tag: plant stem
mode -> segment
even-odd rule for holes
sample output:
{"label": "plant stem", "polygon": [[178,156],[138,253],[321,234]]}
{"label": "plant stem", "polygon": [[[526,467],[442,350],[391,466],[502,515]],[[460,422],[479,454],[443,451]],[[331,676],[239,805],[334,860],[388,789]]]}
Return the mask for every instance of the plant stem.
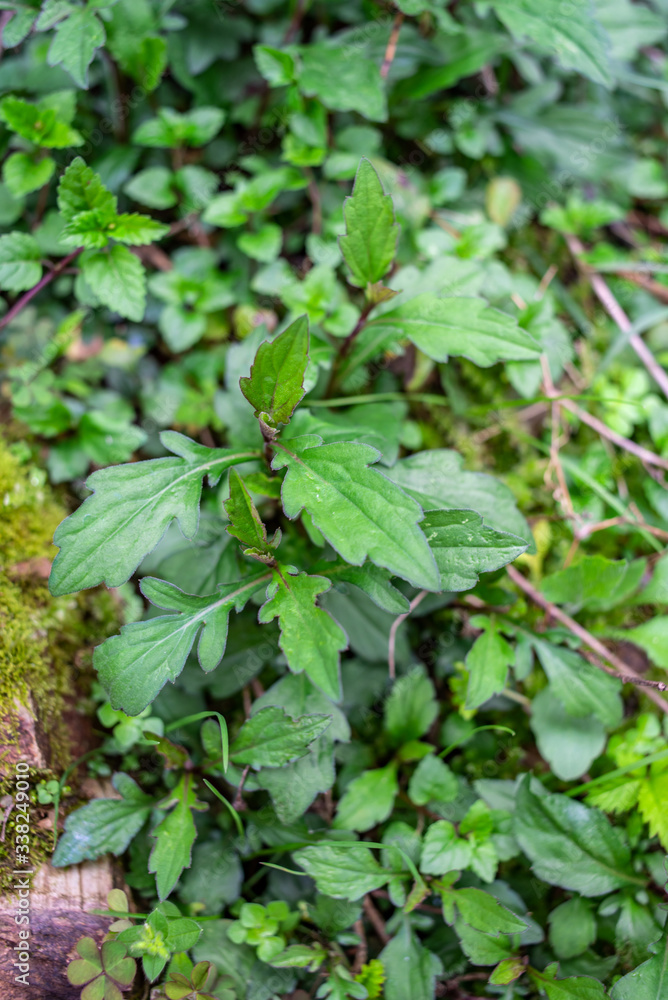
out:
{"label": "plant stem", "polygon": [[33,288],[29,290],[18,300],[14,304],[0,321],[0,330],[12,321],[34,297],[56,277],[81,253],[84,248],[80,247],[65,257],[54,266],[52,270],[48,271]]}
{"label": "plant stem", "polygon": [[325,398],[332,394],[337,385],[339,365],[341,361],[345,359],[350,352],[357,337],[365,325],[369,315],[377,303],[373,302],[367,301],[363,309],[355,326],[349,335],[344,340],[338,353],[334,359],[330,378],[325,393]]}
{"label": "plant stem", "polygon": [[383,62],[380,71],[380,75],[382,79],[386,79],[390,71],[395,56],[402,24],[404,19],[404,13],[399,9],[396,14],[391,32],[386,49]]}
{"label": "plant stem", "polygon": [[396,634],[399,627],[409,616],[427,595],[428,591],[422,589],[410,603],[408,611],[396,618],[392,624],[389,635],[388,657],[389,671],[389,676],[392,681],[396,678],[395,653],[396,639]]}
{"label": "plant stem", "polygon": [[[512,581],[535,603],[566,627],[585,645],[614,668],[614,675],[623,682],[647,687],[647,682],[582,626],[538,592],[528,580],[513,566],[507,566],[506,570]],[[668,713],[668,704],[654,688],[668,689],[667,685],[656,682],[645,693],[663,711]],[[602,669],[609,671],[600,664],[596,663]]]}

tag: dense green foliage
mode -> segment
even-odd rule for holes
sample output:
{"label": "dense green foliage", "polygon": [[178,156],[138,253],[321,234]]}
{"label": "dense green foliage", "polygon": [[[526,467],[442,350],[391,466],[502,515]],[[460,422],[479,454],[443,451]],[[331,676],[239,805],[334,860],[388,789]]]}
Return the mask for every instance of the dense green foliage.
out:
{"label": "dense green foliage", "polygon": [[668,833],[668,707],[661,682],[668,664],[668,498],[667,302],[665,113],[668,84],[666,0],[496,0],[470,5],[431,0],[86,0],[0,3],[3,14],[0,288],[7,294],[0,329],[5,404],[54,483],[70,484],[73,513],[58,527],[50,588],[59,598],[100,585],[121,589],[127,622],[95,649],[93,697],[104,741],[87,768],[112,779],[115,795],[80,806],[71,796],[53,863],[67,866],[109,852],[122,857],[141,916],[129,915],[124,893],[111,893],[114,921],[103,945],[83,938],[67,974],[86,1000],[142,994],[142,974],[168,1000],[430,999],[435,996],[615,1000],[668,1000],[668,944],[663,891]]}

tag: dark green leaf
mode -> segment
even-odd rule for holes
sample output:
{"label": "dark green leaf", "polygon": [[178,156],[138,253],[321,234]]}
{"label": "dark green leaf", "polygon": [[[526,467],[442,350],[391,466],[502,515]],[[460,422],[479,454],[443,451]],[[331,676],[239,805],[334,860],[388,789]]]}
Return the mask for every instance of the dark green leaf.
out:
{"label": "dark green leaf", "polygon": [[289,422],[291,416],[304,394],[304,376],[308,360],[309,340],[308,319],[303,315],[273,340],[265,342],[260,346],[252,366],[250,376],[240,379],[241,392],[254,408],[256,415],[272,427]]}

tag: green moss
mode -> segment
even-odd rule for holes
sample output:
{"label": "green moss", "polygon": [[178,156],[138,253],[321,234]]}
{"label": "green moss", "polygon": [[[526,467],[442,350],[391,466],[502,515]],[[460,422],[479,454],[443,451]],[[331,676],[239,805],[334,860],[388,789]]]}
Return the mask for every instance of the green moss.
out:
{"label": "green moss", "polygon": [[[10,446],[0,437],[0,554],[0,705],[2,709],[2,746],[5,754],[18,745],[18,720],[15,708],[16,700],[34,711],[48,737],[49,771],[32,768],[30,784],[59,775],[72,760],[72,744],[64,709],[73,707],[72,696],[80,694],[90,669],[92,645],[116,630],[119,614],[111,594],[101,590],[57,598],[51,596],[44,576],[48,561],[56,554],[52,541],[54,530],[67,513],[47,484],[44,472],[26,462],[22,446]],[[37,863],[50,849],[51,833],[34,828],[33,863]],[[9,860],[0,842],[0,890],[6,882]],[[11,779],[0,779],[0,797],[12,791]],[[4,844],[12,844],[12,818],[10,814]]]}

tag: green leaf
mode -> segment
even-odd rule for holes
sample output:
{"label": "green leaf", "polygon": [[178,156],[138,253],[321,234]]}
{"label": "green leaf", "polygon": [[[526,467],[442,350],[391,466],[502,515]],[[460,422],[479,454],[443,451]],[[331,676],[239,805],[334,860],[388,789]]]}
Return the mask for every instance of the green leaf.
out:
{"label": "green leaf", "polygon": [[477,584],[479,573],[493,571],[511,562],[527,549],[527,543],[518,537],[483,525],[483,518],[473,510],[425,510],[425,516],[421,526],[434,555],[441,578],[441,589],[445,591],[459,591],[471,589]]}
{"label": "green leaf", "polygon": [[49,182],[55,170],[55,162],[50,156],[36,161],[26,153],[13,153],[5,162],[3,166],[3,179],[8,189],[14,197],[18,198],[41,188]]}
{"label": "green leaf", "polygon": [[36,104],[11,96],[4,97],[0,103],[0,118],[13,131],[29,142],[44,148],[63,148],[82,145],[84,141],[80,133],[70,127],[69,123],[59,115],[58,98],[69,91],[55,92]]}
{"label": "green leaf", "polygon": [[538,3],[534,0],[492,0],[492,5],[500,19],[517,40],[530,38],[538,49],[553,53],[564,67],[585,75],[597,83],[610,86],[612,81],[607,39],[604,31],[595,17],[593,4],[588,0],[578,0],[565,11],[560,0],[547,0],[543,3]]}
{"label": "green leaf", "polygon": [[292,82],[295,76],[295,63],[293,57],[287,52],[265,45],[255,45],[253,49],[254,58],[259,71],[269,83],[273,87],[286,85]]}
{"label": "green leaf", "polygon": [[568,713],[551,689],[544,689],[533,699],[530,723],[536,737],[538,749],[557,777],[564,781],[572,781],[587,773],[594,760],[605,750],[606,734],[604,724],[593,714],[577,718]]}
{"label": "green leaf", "polygon": [[526,971],[526,967],[521,958],[509,958],[501,961],[493,971],[489,978],[489,983],[495,985],[506,985],[516,980]]}
{"label": "green leaf", "polygon": [[229,617],[232,610],[240,611],[254,592],[261,588],[268,576],[264,574],[249,580],[221,585],[217,594],[201,597],[186,594],[178,588],[164,581],[148,577],[141,581],[141,591],[154,605],[176,613],[124,625],[120,632],[94,649],[94,666],[114,708],[120,708],[129,715],[137,715],[152,702],[167,681],[174,682],[181,672],[195,641],[199,635],[197,651],[200,665],[207,672],[214,669],[222,658],[226,647]]}
{"label": "green leaf", "polygon": [[62,65],[80,88],[88,88],[88,70],[97,49],[104,44],[106,36],[102,23],[93,10],[85,8],[72,8],[72,13],[64,20],[60,21],[55,30],[55,34],[48,52],[47,61],[50,66]]}
{"label": "green leaf", "polygon": [[460,945],[463,951],[474,965],[491,966],[510,959],[516,950],[507,935],[489,935],[479,931],[459,918],[455,921],[455,930],[460,940]]}
{"label": "green leaf", "polygon": [[487,474],[462,470],[463,457],[456,452],[444,449],[435,449],[423,452],[401,460],[387,471],[387,475],[420,503],[424,509],[446,508],[451,509],[471,508],[483,517],[485,524],[498,530],[510,532],[527,541],[531,541],[531,532],[523,516],[519,513],[513,495],[506,485]]}
{"label": "green leaf", "polygon": [[173,173],[169,168],[161,166],[154,166],[141,171],[133,175],[123,188],[124,192],[132,199],[150,208],[159,209],[165,209],[175,206],[178,202],[178,196],[173,186]]}
{"label": "green leaf", "polygon": [[510,316],[489,306],[481,299],[448,297],[440,298],[430,292],[425,292],[367,322],[366,332],[369,338],[364,346],[365,356],[356,351],[351,352],[351,366],[363,363],[382,349],[385,343],[408,339],[420,350],[435,361],[444,362],[451,356],[464,356],[481,367],[488,367],[502,360],[536,360],[541,352],[540,345]]}
{"label": "green leaf", "polygon": [[577,564],[542,578],[540,591],[550,602],[565,605],[571,615],[585,608],[594,611],[607,610],[626,600],[639,586],[645,569],[645,560],[637,560],[631,563],[610,560],[598,555],[583,557]]}
{"label": "green leaf", "polygon": [[231,469],[229,476],[230,495],[228,500],[224,502],[224,509],[231,523],[226,528],[227,532],[238,539],[251,550],[256,550],[261,553],[271,553],[271,548],[268,543],[266,529],[260,517],[249,493],[243,481],[235,469]]}
{"label": "green leaf", "polygon": [[56,867],[62,867],[94,859],[105,853],[122,854],[147,820],[154,803],[127,774],[117,773],[113,779],[114,788],[122,795],[121,799],[97,799],[69,814],[65,821],[65,831],[61,836],[51,862]]}
{"label": "green leaf", "polygon": [[379,453],[371,447],[355,443],[335,443],[321,446],[319,436],[308,435],[290,441],[290,447],[277,442],[278,450],[272,464],[272,469],[288,468],[282,488],[283,508],[288,518],[295,519],[303,508],[307,510],[317,528],[347,562],[360,566],[367,558],[417,586],[432,590],[439,590],[439,578],[430,549],[418,525],[423,516],[419,505],[376,470],[368,467],[378,461]]}
{"label": "green leaf", "polygon": [[98,174],[88,167],[81,157],[76,157],[69,165],[61,177],[58,188],[58,207],[63,218],[67,222],[72,221],[77,214],[90,210],[98,210],[105,214],[116,215],[116,198],[104,186]]}
{"label": "green leaf", "polygon": [[244,396],[253,407],[257,416],[271,427],[288,423],[296,407],[304,395],[304,377],[308,361],[309,342],[308,319],[303,315],[273,340],[261,344],[251,368],[250,377],[241,378],[239,383]]}
{"label": "green leaf", "polygon": [[17,292],[32,288],[42,277],[41,250],[35,238],[27,233],[13,232],[0,237],[0,289]]}
{"label": "green leaf", "polygon": [[98,299],[112,311],[131,320],[138,322],[143,319],[145,309],[146,291],[146,276],[144,267],[140,259],[124,246],[114,245],[104,252],[87,251],[83,254],[80,261],[83,276],[88,285],[93,289]]}
{"label": "green leaf", "polygon": [[660,942],[650,946],[650,950],[655,952],[652,958],[645,962],[622,978],[613,986],[610,992],[611,1000],[664,1000],[668,994],[668,936],[664,935]]}
{"label": "green leaf", "polygon": [[457,796],[459,785],[456,776],[444,762],[432,754],[422,759],[410,779],[408,790],[409,797],[416,805],[425,806],[430,802],[445,803],[453,801]]}
{"label": "green leaf", "polygon": [[526,929],[526,922],[505,907],[489,893],[475,888],[456,889],[451,887],[444,886],[440,888],[445,920],[451,926],[455,921],[455,909],[462,921],[481,932],[492,935],[520,933]]}
{"label": "green leaf", "polygon": [[384,708],[384,728],[389,735],[392,743],[396,746],[421,737],[428,731],[438,715],[438,704],[433,683],[422,667],[416,667],[409,673],[399,678],[393,686]]}
{"label": "green leaf", "polygon": [[253,458],[255,454],[208,448],[174,432],[162,432],[161,443],[176,456],[123,465],[94,472],[87,480],[87,487],[93,491],[80,507],[58,527],[53,540],[61,549],[53,564],[49,586],[54,595],[70,593],[106,582],[109,587],[121,586],[133,574],[142,560],[156,545],[173,519],[177,518],[182,532],[188,539],[195,536],[199,521],[199,504],[204,476],[213,487],[227,468]]}
{"label": "green leaf", "polygon": [[143,246],[162,238],[169,232],[169,227],[158,222],[145,215],[134,213],[117,215],[107,227],[108,235],[119,242],[129,245]]}
{"label": "green leaf", "polygon": [[405,918],[400,929],[379,955],[387,977],[383,990],[384,1000],[432,1000],[435,995],[435,985],[436,977],[442,970],[442,964],[438,957],[423,946],[418,937],[412,932],[408,922]]}
{"label": "green leaf", "polygon": [[551,912],[548,919],[550,924],[549,941],[557,957],[561,959],[569,959],[581,954],[595,942],[597,934],[596,923],[589,901],[576,897],[563,903]]}
{"label": "green leaf", "polygon": [[623,705],[620,694],[621,684],[619,680],[606,674],[573,651],[534,638],[533,644],[542,666],[548,676],[552,693],[560,700],[567,712],[577,718],[594,714],[605,726],[615,727],[622,721]]}
{"label": "green leaf", "polygon": [[183,146],[196,147],[205,145],[219,132],[225,120],[225,112],[220,108],[208,106],[199,106],[183,114],[171,108],[164,107],[160,109],[157,116],[142,123],[132,135],[132,142],[141,146],[167,148]]}
{"label": "green leaf", "polygon": [[340,848],[323,845],[317,845],[304,848],[295,852],[294,859],[315,881],[319,892],[337,899],[357,900],[375,889],[381,888],[392,875],[390,871],[383,869],[375,859],[369,848],[362,846]]}
{"label": "green leaf", "polygon": [[501,634],[494,616],[489,617],[480,615],[472,619],[472,627],[481,627],[485,630],[475,641],[466,657],[466,666],[469,673],[466,697],[466,710],[477,709],[495,694],[499,693],[506,688],[508,667],[514,663],[515,656],[513,649]]}
{"label": "green leaf", "polygon": [[352,195],[344,201],[344,214],[346,225],[346,235],[339,238],[340,248],[352,274],[354,284],[364,288],[381,280],[386,273],[395,256],[399,230],[394,217],[394,211],[391,197],[385,194],[379,177],[368,159],[362,159],[357,172]]}
{"label": "green leaf", "polygon": [[346,591],[345,584],[351,584],[366,593],[378,607],[392,614],[398,615],[407,611],[409,607],[409,602],[400,591],[391,584],[389,572],[371,563],[365,563],[362,567],[351,566],[341,561],[333,563],[323,561],[316,564],[313,568],[314,572],[331,580],[338,590]]}
{"label": "green leaf", "polygon": [[394,761],[382,768],[366,771],[351,781],[338,804],[337,812],[333,825],[335,829],[345,829],[363,832],[387,820],[392,811],[395,798],[398,792],[397,765]]}
{"label": "green leaf", "polygon": [[190,775],[184,775],[175,790],[170,793],[170,798],[176,800],[176,804],[158,826],[150,834],[156,841],[149,856],[148,871],[156,875],[156,886],[159,898],[163,900],[170,894],[185,868],[190,867],[192,855],[192,846],[197,835],[192,810],[196,803],[196,796]]}
{"label": "green leaf", "polygon": [[336,39],[328,42],[316,42],[300,47],[302,69],[299,80],[299,88],[305,95],[318,97],[325,107],[335,111],[356,111],[371,121],[385,121],[387,116],[387,105],[379,66],[359,53],[356,45],[337,44]]}
{"label": "green leaf", "polygon": [[450,871],[459,870],[469,867],[471,860],[471,845],[468,840],[458,837],[454,826],[450,821],[440,820],[432,824],[428,829],[424,837],[419,868],[422,874],[443,875]]}
{"label": "green leaf", "polygon": [[230,748],[230,757],[234,763],[256,767],[280,767],[307,755],[311,745],[331,724],[331,715],[306,715],[293,719],[280,707],[270,706],[260,710],[244,723],[239,733]]}
{"label": "green leaf", "polygon": [[296,673],[305,671],[310,680],[336,701],[340,698],[339,661],[339,652],[347,647],[347,639],[344,632],[332,617],[315,603],[316,597],[330,589],[332,583],[324,577],[310,576],[304,573],[291,574],[284,567],[274,572],[273,580],[267,590],[267,600],[260,610],[258,617],[259,623],[268,623],[278,616],[281,633],[279,645],[286,656],[290,669]]}
{"label": "green leaf", "polygon": [[528,975],[535,985],[546,994],[548,1000],[606,1000],[606,991],[601,982],[590,977],[580,976],[557,980],[556,975],[557,968],[556,964],[549,966],[541,973],[532,968],[528,968]]}
{"label": "green leaf", "polygon": [[556,794],[536,795],[531,791],[529,775],[521,781],[516,797],[516,810],[514,816],[514,834],[522,849],[532,862],[536,876],[553,885],[579,892],[584,896],[599,896],[618,888],[643,884],[633,874],[630,863],[630,851],[624,840],[622,831],[611,826],[604,814],[563,795]]}
{"label": "green leaf", "polygon": [[638,646],[646,652],[654,664],[668,670],[668,616],[656,616],[634,628],[624,630],[624,639],[633,643]]}

